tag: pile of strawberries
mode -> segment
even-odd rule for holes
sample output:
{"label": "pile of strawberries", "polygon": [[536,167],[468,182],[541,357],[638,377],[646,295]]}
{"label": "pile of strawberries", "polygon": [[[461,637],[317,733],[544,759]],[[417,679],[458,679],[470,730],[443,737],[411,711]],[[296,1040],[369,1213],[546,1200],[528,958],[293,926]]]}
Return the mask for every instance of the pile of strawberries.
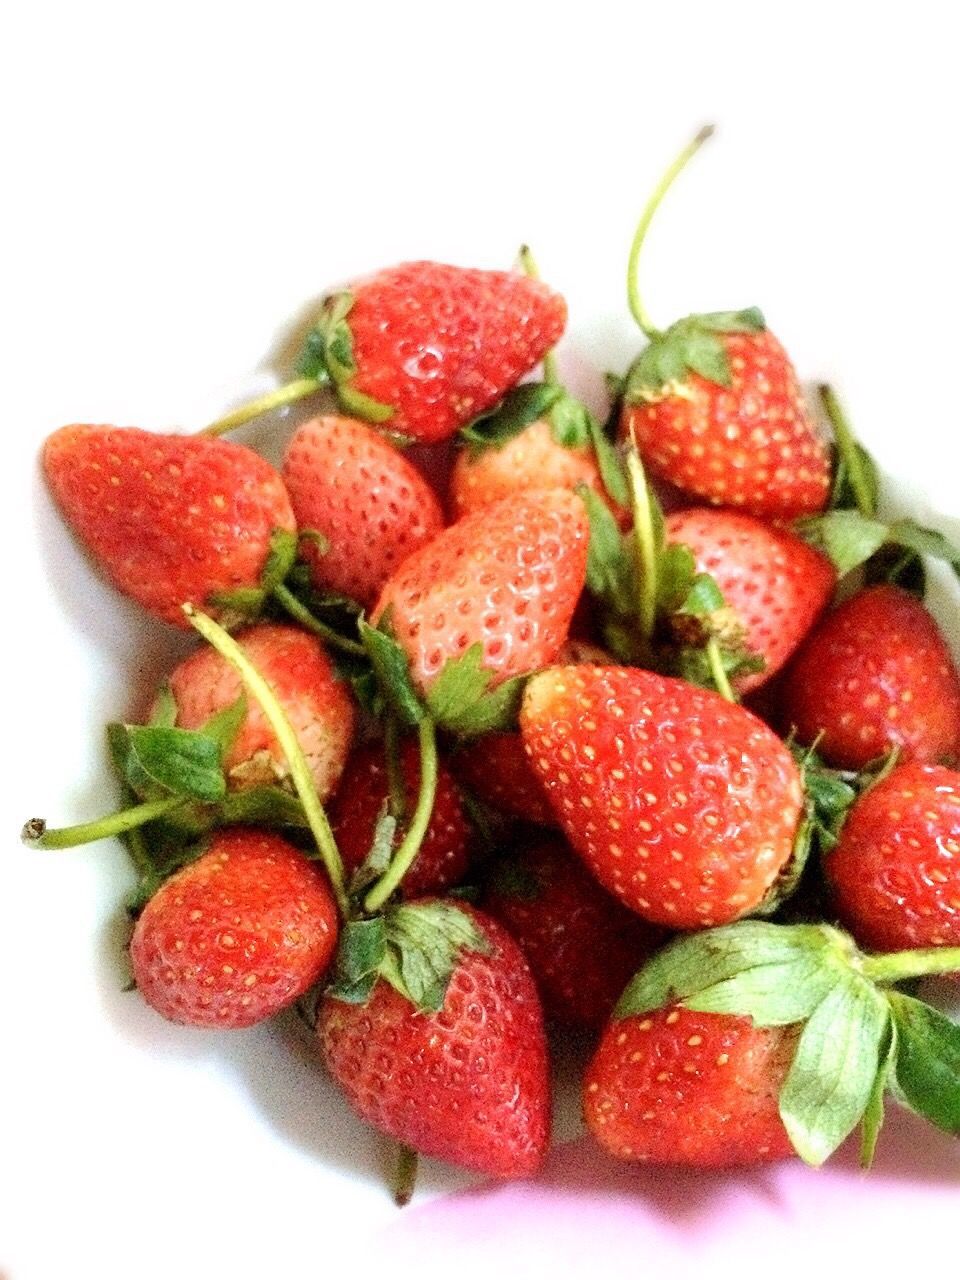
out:
{"label": "pile of strawberries", "polygon": [[[552,351],[566,327],[565,301],[542,282],[527,251],[516,273],[417,262],[382,271],[328,297],[292,382],[195,435],[69,425],[46,440],[42,466],[63,516],[106,576],[161,624],[196,630],[198,648],[170,673],[141,722],[108,727],[122,797],[116,811],[72,829],[28,822],[24,838],[46,849],[120,835],[139,873],[129,953],[138,992],[163,1017],[204,1028],[242,1028],[295,1006],[314,1030],[320,1059],[358,1114],[401,1145],[397,1196],[407,1198],[417,1152],[502,1178],[534,1174],[550,1145],[550,1069],[545,1024],[596,1040],[582,1090],[586,1124],[603,1147],[622,1159],[724,1166],[792,1155],[820,1164],[859,1124],[865,1165],[872,1159],[887,1091],[946,1131],[960,1132],[960,1028],[917,996],[913,979],[960,969],[960,677],[922,594],[929,556],[960,565],[960,555],[935,531],[878,516],[877,474],[831,391],[821,389],[834,440],[822,438],[788,358],[756,309],[688,316],[662,331],[650,322],[635,282],[638,256],[653,210],[706,131],[673,164],[646,211],[630,256],[629,304],[647,338],[602,424],[559,383]],[[269,408],[323,395],[325,409],[295,426],[280,471],[225,432]]]}

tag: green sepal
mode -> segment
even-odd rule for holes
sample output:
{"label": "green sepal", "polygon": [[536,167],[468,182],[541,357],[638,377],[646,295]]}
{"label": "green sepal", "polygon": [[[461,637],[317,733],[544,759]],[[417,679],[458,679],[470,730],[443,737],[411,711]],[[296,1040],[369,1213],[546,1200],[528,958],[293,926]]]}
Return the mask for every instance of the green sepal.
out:
{"label": "green sepal", "polygon": [[387,932],[385,916],[376,916],[369,919],[348,921],[341,930],[335,966],[335,978],[326,994],[347,1003],[365,1004],[377,981],[387,953]]}
{"label": "green sepal", "polygon": [[168,681],[164,680],[160,684],[153,705],[148,723],[155,727],[175,727],[178,714],[178,706]]}
{"label": "green sepal", "polygon": [[889,1028],[890,1008],[883,994],[869,981],[850,969],[840,972],[832,986],[806,1021],[779,1097],[780,1114],[794,1148],[805,1162],[818,1166],[828,1158],[860,1122],[875,1091],[876,1079],[881,1066],[881,1051]]}
{"label": "green sepal", "polygon": [[[831,469],[832,479],[831,490],[827,505],[827,510],[847,509],[858,509],[857,497],[850,483],[848,462],[837,445],[831,445]],[[869,499],[869,518],[875,516],[879,498],[880,484],[878,470],[872,456],[857,441],[851,446],[855,451],[861,470],[866,481],[867,495]]]}
{"label": "green sepal", "polygon": [[567,393],[563,393],[550,408],[548,415],[553,440],[564,448],[582,448],[591,442],[591,415],[584,404]]}
{"label": "green sepal", "polygon": [[898,1034],[895,1018],[890,1018],[887,1025],[886,1042],[880,1049],[880,1064],[863,1115],[861,1126],[860,1167],[866,1170],[871,1168],[874,1160],[878,1141],[885,1119],[885,1094],[895,1078],[898,1049]]}
{"label": "green sepal", "polygon": [[218,806],[217,821],[224,825],[236,824],[301,828],[308,828],[309,824],[299,799],[281,786],[265,785],[228,792]]}
{"label": "green sepal", "polygon": [[483,645],[478,641],[456,658],[448,659],[426,692],[427,709],[438,726],[459,736],[470,737],[494,731],[504,731],[515,727],[526,676],[515,677],[489,689],[494,673],[483,665]]}
{"label": "green sepal", "polygon": [[381,619],[377,627],[372,627],[362,619],[358,623],[360,637],[370,659],[379,689],[386,701],[404,724],[414,728],[419,723],[427,712],[411,679],[407,655],[394,638],[388,609]]}
{"label": "green sepal", "polygon": [[628,505],[630,498],[628,482],[617,451],[607,432],[592,414],[586,412],[586,427],[595,455],[600,476],[607,493],[615,504],[624,508]]}
{"label": "green sepal", "polygon": [[349,894],[350,898],[357,898],[387,871],[391,860],[398,823],[396,817],[390,812],[388,803],[385,801],[378,815],[369,851],[350,879]]}
{"label": "green sepal", "polygon": [[297,557],[298,536],[295,532],[277,527],[271,534],[267,556],[260,577],[258,586],[237,588],[229,591],[214,592],[208,597],[207,604],[219,611],[221,624],[229,630],[250,622],[262,612],[272,592],[284,582],[293,569]]}
{"label": "green sepal", "polygon": [[[794,528],[806,541],[824,551],[832,561],[841,577],[869,561],[882,551],[887,565],[896,573],[909,579],[917,574],[912,558],[925,556],[947,562],[960,576],[960,551],[942,532],[922,526],[909,518],[888,523],[862,516],[858,511],[843,509],[796,521]],[[868,565],[867,576],[874,581],[878,580],[876,572],[871,573]]]}
{"label": "green sepal", "polygon": [[608,505],[599,494],[585,485],[579,485],[576,491],[584,503],[588,515],[590,530],[586,575],[586,584],[589,592],[617,615],[626,616],[632,612],[636,598],[636,570],[634,557],[629,551],[626,539]]}
{"label": "green sepal", "polygon": [[165,794],[178,795],[210,803],[220,800],[227,790],[223,772],[221,745],[217,738],[202,732],[163,726],[111,724],[107,729],[110,752],[121,779],[135,795],[142,799],[157,798]]}
{"label": "green sepal", "polygon": [[907,1106],[945,1132],[953,1134],[960,1133],[960,1026],[927,1004],[896,991],[887,993],[898,1035],[898,1046],[895,1071],[896,1090]]}
{"label": "green sepal", "polygon": [[652,340],[627,372],[623,395],[628,403],[654,402],[662,397],[665,389],[685,381],[689,373],[693,372],[718,385],[728,388],[732,379],[726,348],[719,335],[737,332],[757,332],[765,329],[765,320],[757,308],[749,308],[741,311],[695,314],[678,321]]}
{"label": "green sepal", "polygon": [[[550,409],[567,395],[561,386],[549,383],[530,382],[513,387],[494,409],[479,416],[460,430],[460,439],[465,442],[472,458],[491,448],[501,448],[533,423],[546,417]],[[566,443],[560,438],[557,443]]]}
{"label": "green sepal", "polygon": [[352,386],[352,380],[357,371],[353,345],[353,337],[347,320],[355,299],[349,291],[341,291],[331,295],[324,300],[317,323],[306,336],[298,364],[298,376],[324,382],[329,378],[333,383],[342,406],[352,415],[374,423],[381,423],[389,420],[394,414],[394,407],[375,400]]}

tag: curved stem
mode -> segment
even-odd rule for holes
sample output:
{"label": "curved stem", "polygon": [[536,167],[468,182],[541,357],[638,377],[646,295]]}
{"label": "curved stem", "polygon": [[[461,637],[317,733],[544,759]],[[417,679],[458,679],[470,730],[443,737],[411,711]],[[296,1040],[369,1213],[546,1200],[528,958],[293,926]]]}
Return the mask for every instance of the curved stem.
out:
{"label": "curved stem", "polygon": [[[553,386],[559,386],[560,383],[555,352],[551,350],[543,356],[542,364],[544,383]],[[541,278],[538,266],[529,245],[522,245],[519,251],[519,258],[524,273],[531,279],[540,280]]]}
{"label": "curved stem", "polygon": [[299,401],[320,389],[328,381],[315,378],[301,378],[292,381],[272,391],[249,401],[205,427],[199,434],[206,436],[219,436],[274,409]]}
{"label": "curved stem", "polygon": [[343,865],[328,819],[320,801],[304,755],[292,726],[269,684],[253,665],[230,634],[210,618],[189,605],[183,605],[184,610],[192,626],[234,667],[248,690],[260,706],[282,749],[295,787],[342,914],[347,918],[350,908],[345,888]]}
{"label": "curved stem", "polygon": [[713,636],[707,641],[706,652],[711,674],[718,693],[729,702],[737,702],[736,698],[723,665],[718,640]]}
{"label": "curved stem", "polygon": [[862,971],[865,976],[878,983],[886,985],[912,978],[960,972],[960,947],[936,947],[924,949],[911,950],[882,955],[863,956]]}
{"label": "curved stem", "polygon": [[863,463],[862,455],[848,420],[832,387],[823,383],[818,389],[820,397],[832,427],[840,459],[846,468],[848,478],[859,512],[867,518],[875,517],[875,502]]}
{"label": "curved stem", "polygon": [[659,336],[660,332],[652,323],[639,290],[638,279],[638,267],[641,250],[649,227],[660,204],[676,178],[700,147],[714,132],[713,125],[704,126],[678,155],[663,175],[648,201],[635,231],[628,259],[627,278],[627,295],[630,311],[639,327],[651,340]]}
{"label": "curved stem", "polygon": [[658,591],[658,552],[654,527],[651,495],[639,454],[634,445],[626,452],[626,466],[634,525],[633,531],[640,570],[638,588],[638,610],[642,634],[645,640],[651,639],[654,633],[656,621],[656,606]]}
{"label": "curved stem", "polygon": [[436,791],[438,762],[435,724],[429,716],[425,716],[418,725],[420,756],[420,780],[418,800],[409,826],[387,870],[366,896],[364,907],[367,912],[375,912],[386,902],[398,886],[418,853],[431,819]]}
{"label": "curved stem", "polygon": [[341,635],[332,628],[315,617],[312,613],[290,590],[286,585],[280,584],[272,589],[272,596],[290,615],[306,629],[324,640],[332,647],[349,654],[357,656],[364,656],[366,652],[362,644]]}
{"label": "curved stem", "polygon": [[189,803],[181,796],[172,796],[135,805],[102,817],[93,821],[64,828],[48,829],[43,819],[33,819],[27,822],[22,830],[21,837],[24,842],[41,849],[61,849],[70,848],[121,834],[139,827]]}

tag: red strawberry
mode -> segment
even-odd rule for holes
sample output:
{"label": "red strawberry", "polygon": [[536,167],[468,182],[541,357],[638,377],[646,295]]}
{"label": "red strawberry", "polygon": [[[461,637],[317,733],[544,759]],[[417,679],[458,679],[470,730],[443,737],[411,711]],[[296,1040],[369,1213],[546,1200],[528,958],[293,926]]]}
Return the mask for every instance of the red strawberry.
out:
{"label": "red strawberry", "polygon": [[582,484],[606,497],[593,449],[586,445],[570,447],[557,443],[550,423],[544,419],[531,424],[501,446],[488,448],[476,454],[466,449],[459,453],[451,478],[451,495],[455,512],[459,517],[505,497],[547,487],[574,490]]}
{"label": "red strawberry", "polygon": [[[331,793],[344,767],[354,733],[355,707],[346,686],[337,677],[320,640],[294,626],[262,623],[238,634],[237,643],[274,691],[295,732],[308,763],[321,800]],[[184,660],[169,676],[169,687],[176,704],[176,725],[186,729],[200,729],[210,718],[234,704],[244,689],[235,668],[213,648],[207,645]],[[288,776],[284,754],[258,703],[248,696],[244,719],[224,762],[230,786],[235,789],[283,781]]]}
{"label": "red strawberry", "polygon": [[[468,869],[471,843],[471,832],[455,781],[443,763],[438,766],[437,788],[429,825],[418,853],[403,881],[402,892],[406,899],[442,891],[461,883]],[[330,810],[330,818],[337,844],[348,874],[360,867],[371,848],[377,822],[389,794],[389,780],[382,742],[358,747],[350,758]],[[413,813],[419,790],[419,751],[415,740],[407,739],[400,744],[400,764],[404,783],[407,814]]]}
{"label": "red strawberry", "polygon": [[48,483],[66,518],[115,586],[156,616],[181,628],[189,626],[180,608],[186,601],[210,611],[212,595],[257,586],[269,554],[271,534],[276,530],[294,531],[295,521],[282,480],[273,467],[247,447],[219,439],[155,434],[134,428],[76,425],[62,428],[47,439],[42,457]]}
{"label": "red strawberry", "polygon": [[507,815],[541,825],[554,826],[555,819],[540,780],[531,768],[519,733],[501,732],[489,734],[463,745],[452,758],[451,763],[463,784],[483,802]]}
{"label": "red strawberry", "polygon": [[825,617],[801,647],[787,673],[783,693],[783,722],[805,743],[817,742],[817,751],[828,764],[857,770],[897,746],[902,758],[928,763],[952,759],[960,747],[960,677],[942,634],[924,604],[899,587],[883,585],[858,593]]}
{"label": "red strawberry", "polygon": [[797,1043],[796,1027],[755,1028],[749,1019],[667,1007],[642,1014],[611,1021],[586,1074],[583,1097],[585,1119],[594,1137],[612,1154],[621,1159],[703,1167],[726,1167],[786,1158],[795,1154],[779,1113],[778,1098]]}
{"label": "red strawberry", "polygon": [[686,545],[694,555],[697,571],[710,574],[717,583],[727,607],[734,611],[735,619],[745,630],[745,647],[765,660],[763,672],[738,677],[734,683],[741,693],[760,686],[781,669],[828,603],[836,582],[836,572],[827,557],[786,529],[776,528],[748,515],[708,508],[692,508],[666,517],[666,541]]}
{"label": "red strawberry", "polygon": [[166,881],[148,903],[136,923],[130,947],[134,978],[143,997],[154,1009],[172,1021],[203,1027],[240,1028],[267,1019],[298,998],[324,975],[332,958],[338,934],[336,905],[323,872],[283,839],[252,828],[232,828],[216,832],[206,853]]}
{"label": "red strawberry", "polygon": [[[546,1046],[540,1005],[530,971],[517,944],[496,922],[473,908],[458,904],[458,909],[473,926],[481,949],[465,949],[456,961],[439,1012],[425,1012],[383,978],[378,978],[366,1003],[348,1003],[328,994],[322,1001],[317,1028],[326,1065],[360,1116],[386,1135],[422,1153],[496,1177],[524,1177],[539,1170],[548,1144],[550,1104]],[[400,908],[408,913],[437,903]]]}
{"label": "red strawberry", "polygon": [[645,923],[605,892],[589,874],[565,843],[557,837],[545,836],[512,855],[496,868],[483,896],[483,908],[501,922],[523,949],[537,983],[547,1016],[561,1023],[600,1029],[627,983],[660,940],[660,931]]}
{"label": "red strawberry", "polygon": [[835,848],[827,855],[824,865],[838,914],[861,944],[876,951],[894,951],[936,946],[960,947],[960,774],[943,767],[913,763],[900,766],[859,797],[850,810]]}
{"label": "red strawberry", "polygon": [[370,427],[353,419],[325,416],[303,423],[292,437],[284,456],[283,475],[297,521],[302,530],[317,530],[329,543],[324,551],[308,538],[300,546],[318,587],[345,594],[368,606],[374,603],[385,582],[408,555],[438,534],[445,524],[438,500],[419,472],[393,445]]}
{"label": "red strawberry", "polygon": [[541,282],[516,273],[467,269],[420,260],[378,272],[326,300],[321,321],[309,338],[302,372],[333,378],[344,412],[385,423],[394,431],[424,442],[440,441],[493,405],[558,342],[566,323],[566,302]]}
{"label": "red strawberry", "polygon": [[803,804],[799,772],[784,744],[753,714],[709,691],[632,667],[556,667],[534,676],[527,685],[519,720],[526,747],[566,836],[599,881],[633,910],[653,921],[685,930],[730,921],[756,910],[790,858]]}
{"label": "red strawberry", "polygon": [[552,661],[565,640],[573,611],[584,585],[589,531],[585,510],[579,497],[565,490],[544,490],[500,501],[465,517],[408,558],[385,587],[372,616],[378,620],[388,609],[396,640],[408,655],[414,680],[424,689],[433,683],[447,661],[461,657],[475,643],[483,644],[482,666],[493,673],[490,687]]}

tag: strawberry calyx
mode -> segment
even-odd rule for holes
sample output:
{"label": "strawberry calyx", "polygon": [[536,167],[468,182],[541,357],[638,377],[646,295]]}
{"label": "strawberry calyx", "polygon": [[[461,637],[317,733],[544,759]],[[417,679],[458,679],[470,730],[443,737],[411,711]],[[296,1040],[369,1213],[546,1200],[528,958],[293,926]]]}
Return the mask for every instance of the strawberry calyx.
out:
{"label": "strawberry calyx", "polygon": [[329,295],[323,302],[319,319],[306,336],[298,364],[298,372],[302,378],[331,383],[342,408],[350,415],[375,424],[385,423],[395,415],[395,408],[363,393],[352,384],[358,368],[354,356],[353,336],[348,323],[348,317],[354,303],[354,294],[346,290]]}
{"label": "strawberry calyx", "polygon": [[799,1032],[792,1062],[780,1091],[779,1112],[795,1150],[808,1164],[821,1165],[858,1125],[862,1126],[861,1162],[870,1164],[882,1124],[884,1093],[889,1089],[918,1114],[950,1133],[960,1132],[960,1028],[933,1007],[894,989],[894,984],[911,978],[960,970],[960,948],[938,948],[875,956],[862,953],[847,934],[824,924],[785,925],[749,920],[677,939],[660,952],[630,981],[614,1012],[614,1019],[638,1016],[670,1004],[705,1013],[750,1018],[757,1027],[798,1026]]}
{"label": "strawberry calyx", "polygon": [[855,508],[863,516],[871,520],[876,515],[879,493],[879,478],[876,466],[871,456],[857,440],[844,410],[833,388],[825,383],[818,386],[818,394],[833,431],[834,439],[832,447],[832,483],[827,509]]}
{"label": "strawberry calyx", "polygon": [[755,306],[744,310],[690,315],[676,322],[663,332],[656,335],[629,368],[624,387],[624,399],[631,404],[656,403],[668,396],[685,394],[684,385],[690,373],[695,373],[719,386],[730,387],[732,380],[732,371],[722,335],[730,333],[750,333],[763,331],[766,327],[763,315]]}
{"label": "strawberry calyx", "polygon": [[927,557],[945,562],[960,576],[960,550],[939,530],[923,526],[909,518],[889,522],[865,516],[855,509],[840,508],[795,522],[794,529],[802,538],[829,557],[841,578],[862,568],[866,584],[892,583],[923,597],[925,577],[923,559]]}
{"label": "strawberry calyx", "polygon": [[386,981],[419,1010],[430,1014],[442,1010],[449,981],[462,956],[469,951],[488,955],[492,947],[468,912],[447,899],[437,899],[388,906],[382,913],[348,922],[341,933],[333,981],[325,993],[346,1003],[365,1004],[379,980]]}

